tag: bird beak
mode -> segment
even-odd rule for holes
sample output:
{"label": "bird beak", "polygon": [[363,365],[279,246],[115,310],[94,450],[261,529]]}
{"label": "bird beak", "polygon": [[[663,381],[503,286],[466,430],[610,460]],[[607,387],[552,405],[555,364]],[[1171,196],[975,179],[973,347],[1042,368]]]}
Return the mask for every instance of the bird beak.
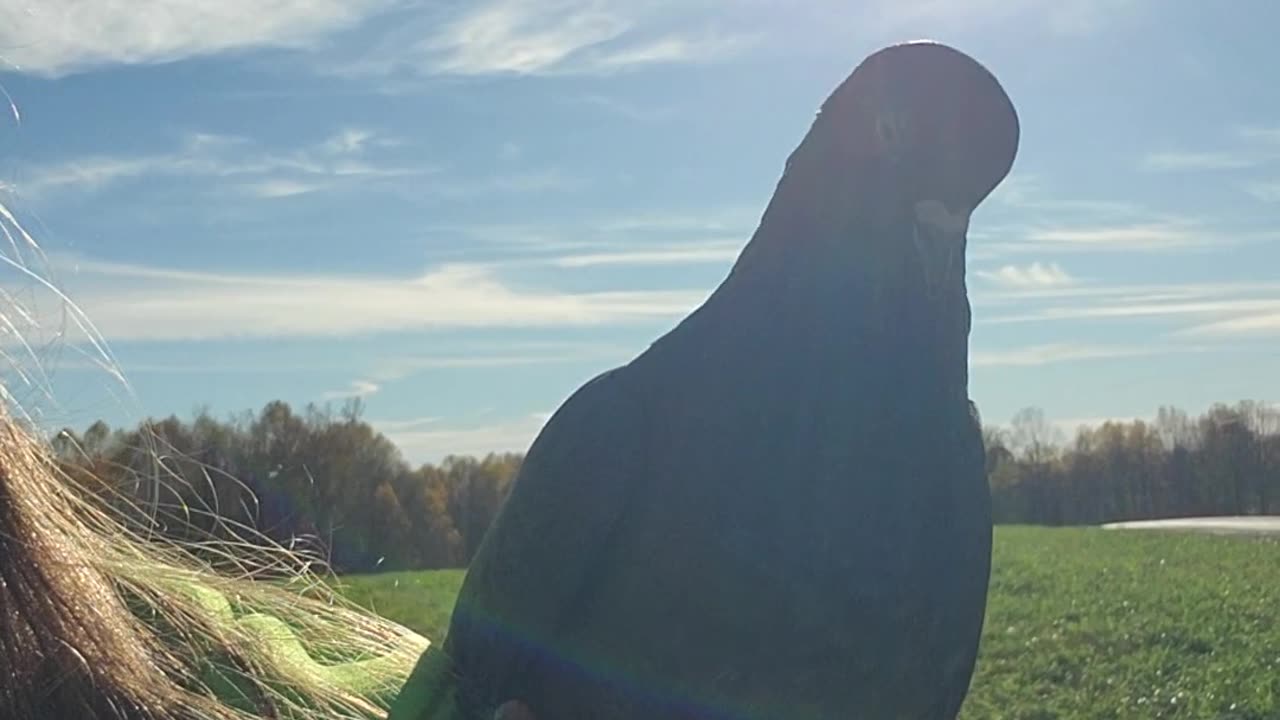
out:
{"label": "bird beak", "polygon": [[952,283],[960,257],[964,251],[970,211],[952,212],[940,201],[928,200],[916,203],[913,237],[919,255],[929,298],[935,299],[945,294]]}

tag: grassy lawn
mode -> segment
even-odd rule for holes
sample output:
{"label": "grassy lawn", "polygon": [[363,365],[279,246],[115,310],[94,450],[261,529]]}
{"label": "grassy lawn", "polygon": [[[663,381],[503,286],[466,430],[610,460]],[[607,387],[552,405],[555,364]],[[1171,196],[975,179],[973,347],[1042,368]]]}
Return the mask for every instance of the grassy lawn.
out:
{"label": "grassy lawn", "polygon": [[[998,529],[989,610],[979,669],[962,718],[1057,719],[1138,718],[1280,719],[1280,541],[1163,533],[1015,527]],[[346,578],[350,597],[433,638],[441,638],[462,572],[442,571]]]}
{"label": "grassy lawn", "polygon": [[456,596],[462,583],[464,572],[460,570],[401,572],[342,577],[341,586],[342,594],[357,603],[418,632],[433,641],[443,638]]}

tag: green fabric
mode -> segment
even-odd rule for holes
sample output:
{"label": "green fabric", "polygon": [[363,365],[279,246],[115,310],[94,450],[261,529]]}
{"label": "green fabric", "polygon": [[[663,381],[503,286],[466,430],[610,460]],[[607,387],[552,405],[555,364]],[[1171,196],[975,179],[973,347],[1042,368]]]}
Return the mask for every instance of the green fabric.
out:
{"label": "green fabric", "polygon": [[[309,654],[293,630],[279,618],[261,613],[247,613],[238,616],[226,597],[210,587],[193,583],[183,583],[181,589],[218,620],[241,631],[264,647],[271,660],[292,675],[307,677],[384,706],[393,699],[397,689],[387,687],[386,680],[398,659],[393,655],[328,664],[318,661]],[[247,712],[254,712],[261,709],[255,700],[253,687],[232,667],[230,662],[213,657],[209,659],[201,679],[222,702]],[[276,690],[305,706],[305,701],[284,687],[272,686]]]}

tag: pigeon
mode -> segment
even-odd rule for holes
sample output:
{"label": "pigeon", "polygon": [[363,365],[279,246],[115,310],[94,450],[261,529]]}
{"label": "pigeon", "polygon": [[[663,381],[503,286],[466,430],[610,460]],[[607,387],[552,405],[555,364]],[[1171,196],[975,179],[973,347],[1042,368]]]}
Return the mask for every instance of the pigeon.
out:
{"label": "pigeon", "polygon": [[571,394],[539,433],[468,570],[443,644],[427,650],[408,684],[415,689],[391,714],[392,720],[489,720],[501,706],[544,720],[831,718],[948,720],[957,716],[972,680],[983,625],[990,572],[992,518],[979,419],[968,395],[968,339],[972,317],[964,277],[969,216],[1011,171],[1021,132],[1014,105],[995,77],[973,58],[945,44],[918,40],[885,47],[866,57],[827,99],[786,166],[758,226],[725,279],[701,305],[627,364],[602,373]]}

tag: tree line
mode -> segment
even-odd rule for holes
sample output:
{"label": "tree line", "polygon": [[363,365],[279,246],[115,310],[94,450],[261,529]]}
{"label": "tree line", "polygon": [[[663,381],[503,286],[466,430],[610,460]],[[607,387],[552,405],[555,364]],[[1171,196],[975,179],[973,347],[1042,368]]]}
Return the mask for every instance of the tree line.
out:
{"label": "tree line", "polygon": [[[132,518],[143,531],[210,545],[264,535],[277,543],[314,553],[338,572],[465,567],[497,512],[524,457],[518,453],[491,454],[481,458],[450,455],[438,464],[410,465],[391,441],[362,419],[359,401],[339,408],[309,406],[300,412],[276,400],[258,411],[221,421],[202,411],[186,422],[175,417],[146,421],[131,429],[112,429],[99,420],[80,433],[66,428],[53,438],[54,457],[69,477]],[[1078,428],[1070,440],[1035,407],[1020,411],[1008,427],[984,426],[988,473],[997,523],[1064,525],[1176,516],[1280,513],[1280,410],[1263,402],[1216,405],[1198,418],[1174,408],[1161,408],[1154,421],[1109,422]]]}
{"label": "tree line", "polygon": [[338,572],[465,567],[495,515],[522,460],[517,454],[491,454],[482,458],[449,456],[439,463],[411,467],[393,443],[361,418],[361,403],[353,401],[336,412],[330,407],[307,406],[300,414],[284,402],[273,401],[259,412],[221,421],[202,410],[189,422],[172,417],[144,422],[134,429],[112,429],[99,420],[81,433],[65,428],[52,439],[55,458],[69,477],[128,516],[141,531],[216,548],[229,543],[263,538],[316,556]]}
{"label": "tree line", "polygon": [[996,522],[1059,525],[1095,524],[1114,521],[1177,517],[1280,514],[1280,406],[1246,400],[1235,405],[1217,404],[1197,418],[1173,407],[1161,407],[1153,421],[1108,422],[1078,428],[1070,441],[1035,408],[1019,411],[1008,429],[984,428],[988,476],[992,490]]}

